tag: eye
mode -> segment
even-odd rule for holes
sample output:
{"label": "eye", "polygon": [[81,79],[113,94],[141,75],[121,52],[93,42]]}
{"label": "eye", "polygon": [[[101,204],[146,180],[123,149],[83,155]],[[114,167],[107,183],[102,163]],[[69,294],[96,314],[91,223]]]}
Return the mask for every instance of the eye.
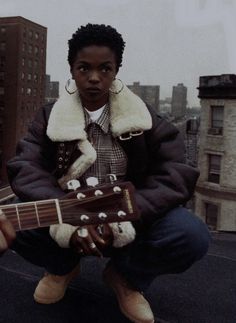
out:
{"label": "eye", "polygon": [[103,66],[101,69],[102,72],[105,73],[106,73],[112,70],[111,67],[107,66]]}
{"label": "eye", "polygon": [[88,71],[88,67],[87,67],[83,65],[82,66],[78,66],[77,69],[78,70],[81,72],[85,72]]}

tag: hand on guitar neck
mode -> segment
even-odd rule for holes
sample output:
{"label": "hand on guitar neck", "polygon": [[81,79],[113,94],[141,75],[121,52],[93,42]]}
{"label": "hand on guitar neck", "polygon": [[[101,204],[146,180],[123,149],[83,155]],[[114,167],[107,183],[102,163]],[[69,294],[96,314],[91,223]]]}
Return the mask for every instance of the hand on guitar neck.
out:
{"label": "hand on guitar neck", "polygon": [[6,251],[11,244],[15,238],[15,231],[10,221],[6,219],[6,218],[2,211],[0,209],[0,255],[5,251]]}

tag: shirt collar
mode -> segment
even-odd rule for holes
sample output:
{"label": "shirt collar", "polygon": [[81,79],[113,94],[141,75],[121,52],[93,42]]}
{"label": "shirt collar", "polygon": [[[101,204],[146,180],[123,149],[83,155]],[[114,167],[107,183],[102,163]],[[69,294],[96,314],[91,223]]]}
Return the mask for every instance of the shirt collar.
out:
{"label": "shirt collar", "polygon": [[84,109],[85,119],[85,125],[86,129],[92,123],[94,123],[98,125],[102,129],[104,133],[108,133],[109,129],[110,121],[110,114],[109,105],[107,104],[104,109],[102,113],[98,119],[93,122],[89,116],[89,114]]}

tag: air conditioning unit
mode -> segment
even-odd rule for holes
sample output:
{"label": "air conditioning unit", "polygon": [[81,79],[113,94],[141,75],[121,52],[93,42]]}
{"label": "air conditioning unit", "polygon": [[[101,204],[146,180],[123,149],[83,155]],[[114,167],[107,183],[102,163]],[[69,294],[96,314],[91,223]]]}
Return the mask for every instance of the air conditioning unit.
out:
{"label": "air conditioning unit", "polygon": [[209,128],[208,130],[208,134],[215,135],[222,135],[223,130],[222,127],[218,127],[220,128]]}

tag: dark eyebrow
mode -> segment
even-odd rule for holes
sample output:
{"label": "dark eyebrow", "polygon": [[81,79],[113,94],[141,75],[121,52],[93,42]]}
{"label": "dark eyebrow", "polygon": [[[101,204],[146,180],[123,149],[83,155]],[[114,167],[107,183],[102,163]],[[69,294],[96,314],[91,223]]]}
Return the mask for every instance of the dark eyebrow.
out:
{"label": "dark eyebrow", "polygon": [[101,65],[112,64],[112,62],[110,61],[106,61],[101,64]]}
{"label": "dark eyebrow", "polygon": [[89,63],[85,61],[79,60],[74,63],[81,64],[85,64],[89,65]]}
{"label": "dark eyebrow", "polygon": [[[82,60],[78,60],[74,63],[77,64],[91,65],[90,62]],[[100,65],[100,66],[104,66],[110,64],[108,65],[112,65],[112,62],[110,61],[104,61],[106,62],[102,62]]]}

